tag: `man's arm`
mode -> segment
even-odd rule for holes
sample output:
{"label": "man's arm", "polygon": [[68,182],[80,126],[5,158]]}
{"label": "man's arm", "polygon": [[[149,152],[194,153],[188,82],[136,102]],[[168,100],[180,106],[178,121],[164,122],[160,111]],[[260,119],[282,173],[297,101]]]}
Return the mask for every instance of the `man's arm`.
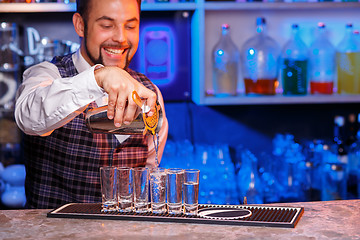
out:
{"label": "man's arm", "polygon": [[24,73],[23,78],[23,82],[18,88],[15,110],[15,119],[20,129],[25,133],[31,135],[40,135],[45,136],[51,134],[52,131],[64,125],[70,121],[83,111],[89,103],[103,96],[104,92],[97,84],[94,75],[94,70],[95,66],[71,78],[61,78],[57,68],[54,64],[48,62],[44,62],[27,69]]}

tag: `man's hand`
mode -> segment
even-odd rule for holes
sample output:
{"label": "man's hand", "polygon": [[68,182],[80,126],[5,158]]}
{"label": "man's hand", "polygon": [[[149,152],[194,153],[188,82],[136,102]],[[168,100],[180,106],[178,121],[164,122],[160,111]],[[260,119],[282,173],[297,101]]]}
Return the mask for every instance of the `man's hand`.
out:
{"label": "man's hand", "polygon": [[132,92],[135,90],[141,98],[147,101],[146,103],[151,109],[148,115],[151,116],[155,112],[156,94],[152,91],[144,86],[136,80],[129,75],[126,71],[118,67],[103,67],[95,70],[95,77],[97,84],[107,92],[109,96],[108,103],[108,110],[107,114],[109,119],[114,119],[114,123],[116,127],[120,127],[123,124],[130,124],[136,117],[136,113],[138,107],[132,98]]}

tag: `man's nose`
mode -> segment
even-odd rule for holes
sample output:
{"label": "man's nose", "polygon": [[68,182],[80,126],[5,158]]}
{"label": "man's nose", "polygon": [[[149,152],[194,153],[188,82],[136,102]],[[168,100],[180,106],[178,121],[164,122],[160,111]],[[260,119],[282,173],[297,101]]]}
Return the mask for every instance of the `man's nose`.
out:
{"label": "man's nose", "polygon": [[115,29],[114,32],[113,36],[113,40],[119,42],[125,42],[126,40],[126,32],[124,28],[125,27],[119,27]]}

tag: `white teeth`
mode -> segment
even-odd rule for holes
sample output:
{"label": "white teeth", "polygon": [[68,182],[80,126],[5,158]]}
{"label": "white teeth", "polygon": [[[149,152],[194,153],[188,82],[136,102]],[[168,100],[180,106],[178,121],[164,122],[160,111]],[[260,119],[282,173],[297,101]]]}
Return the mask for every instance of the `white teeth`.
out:
{"label": "white teeth", "polygon": [[113,49],[105,48],[105,52],[106,51],[112,54],[123,54],[125,50],[126,49]]}

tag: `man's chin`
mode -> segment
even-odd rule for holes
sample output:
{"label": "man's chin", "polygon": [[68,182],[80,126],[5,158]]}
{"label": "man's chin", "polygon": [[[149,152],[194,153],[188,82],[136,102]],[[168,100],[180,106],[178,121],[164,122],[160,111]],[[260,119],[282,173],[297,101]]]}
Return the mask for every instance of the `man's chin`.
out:
{"label": "man's chin", "polygon": [[111,62],[104,61],[104,65],[107,66],[111,66],[118,67],[124,69],[126,65],[125,63]]}

